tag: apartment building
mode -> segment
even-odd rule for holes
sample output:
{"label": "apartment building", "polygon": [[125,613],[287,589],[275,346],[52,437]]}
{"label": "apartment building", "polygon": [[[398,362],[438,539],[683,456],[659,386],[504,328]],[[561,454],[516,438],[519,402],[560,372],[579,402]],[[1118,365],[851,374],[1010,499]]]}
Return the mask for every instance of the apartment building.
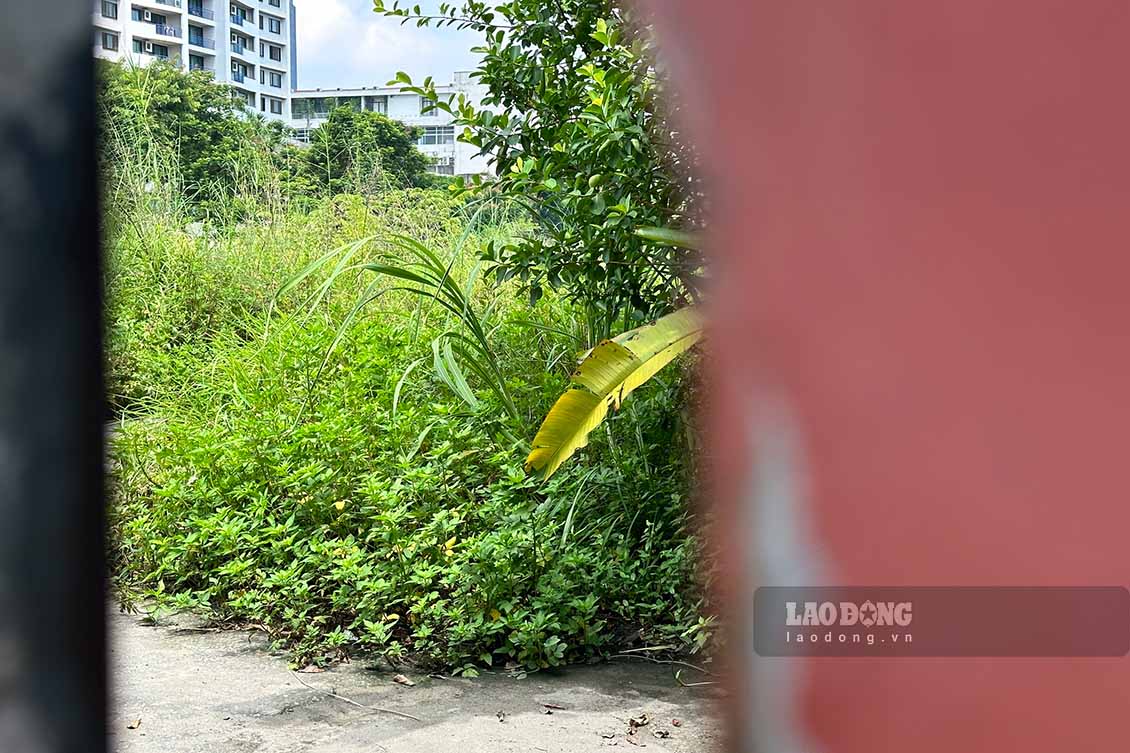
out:
{"label": "apartment building", "polygon": [[129,58],[141,66],[155,60],[168,60],[184,68],[213,72],[217,80],[231,85],[252,109],[269,118],[285,121],[290,119],[290,92],[296,85],[295,12],[292,0],[97,0],[94,10],[94,52],[97,57],[118,60]]}
{"label": "apartment building", "polygon": [[[374,111],[421,129],[418,145],[420,150],[432,159],[431,172],[441,175],[468,176],[489,174],[493,172],[488,159],[477,155],[477,147],[455,141],[456,133],[451,116],[440,110],[425,111],[430,103],[418,95],[401,92],[398,87],[372,87],[297,90],[292,92],[290,124],[299,143],[309,143],[312,131],[327,120],[330,111],[337,107],[348,106],[360,111]],[[485,93],[485,87],[475,83],[466,72],[455,72],[452,83],[436,87],[437,94],[443,97],[463,95],[477,107]]]}

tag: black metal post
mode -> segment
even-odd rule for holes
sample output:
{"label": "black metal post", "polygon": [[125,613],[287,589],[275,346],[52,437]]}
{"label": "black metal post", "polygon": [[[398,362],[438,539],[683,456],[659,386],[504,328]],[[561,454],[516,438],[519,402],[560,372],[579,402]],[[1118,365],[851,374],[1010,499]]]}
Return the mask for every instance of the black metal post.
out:
{"label": "black metal post", "polygon": [[39,0],[0,3],[0,752],[105,751],[106,672],[105,662],[101,383],[100,273],[95,170],[90,0]]}

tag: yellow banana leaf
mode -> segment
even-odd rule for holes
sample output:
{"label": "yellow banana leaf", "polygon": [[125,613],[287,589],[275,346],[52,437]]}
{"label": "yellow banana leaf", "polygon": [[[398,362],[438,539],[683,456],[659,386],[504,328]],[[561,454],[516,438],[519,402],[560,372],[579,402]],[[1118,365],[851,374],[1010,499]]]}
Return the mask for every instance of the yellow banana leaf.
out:
{"label": "yellow banana leaf", "polygon": [[610,409],[618,409],[626,397],[679,355],[697,343],[702,337],[703,319],[695,308],[687,308],[661,318],[653,323],[630,331],[599,344],[587,355],[571,378],[572,386],[557,401],[544,420],[533,442],[533,448],[525,463],[526,470],[548,478],[575,452],[586,445],[589,433],[602,422]]}

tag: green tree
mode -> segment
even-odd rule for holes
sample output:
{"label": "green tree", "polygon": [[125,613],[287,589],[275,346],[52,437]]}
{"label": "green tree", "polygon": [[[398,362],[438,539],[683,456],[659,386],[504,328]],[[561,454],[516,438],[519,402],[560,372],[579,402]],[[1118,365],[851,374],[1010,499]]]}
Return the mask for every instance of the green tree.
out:
{"label": "green tree", "polygon": [[454,26],[482,33],[485,43],[476,49],[483,61],[472,75],[489,91],[478,109],[462,97],[452,100],[439,97],[430,78],[415,86],[407,74],[399,73],[393,84],[436,100],[438,109],[451,113],[462,130],[459,138],[495,158],[499,177],[492,187],[477,181],[466,190],[495,190],[526,207],[542,232],[492,247],[487,256],[496,262],[500,280],[516,275],[527,285],[532,303],[538,301],[545,286],[560,289],[585,304],[597,322],[596,336],[695,301],[701,264],[691,251],[643,237],[636,232],[647,226],[694,228],[698,223],[697,183],[693,179],[693,154],[668,124],[673,104],[657,72],[649,33],[611,0],[513,0],[491,3],[469,0],[460,6],[443,4],[436,15],[423,15],[419,6],[409,8],[376,0],[375,11],[421,25]]}
{"label": "green tree", "polygon": [[210,73],[199,71],[184,71],[168,63],[158,61],[144,67],[98,61],[97,92],[102,114],[100,123],[104,173],[112,173],[115,166],[111,144],[129,143],[136,152],[147,150],[168,153],[186,193],[198,205],[206,205],[220,196],[233,194],[241,177],[257,168],[248,162],[280,150],[285,140],[285,130],[278,128],[262,127],[247,117],[245,105],[234,96],[231,88],[216,83]]}
{"label": "green tree", "polygon": [[360,111],[348,106],[339,106],[332,110],[327,121],[312,132],[310,148],[305,151],[306,173],[319,192],[330,195],[345,193],[366,193],[383,187],[402,188],[421,184],[429,163],[428,158],[416,148],[419,131],[376,112]]}

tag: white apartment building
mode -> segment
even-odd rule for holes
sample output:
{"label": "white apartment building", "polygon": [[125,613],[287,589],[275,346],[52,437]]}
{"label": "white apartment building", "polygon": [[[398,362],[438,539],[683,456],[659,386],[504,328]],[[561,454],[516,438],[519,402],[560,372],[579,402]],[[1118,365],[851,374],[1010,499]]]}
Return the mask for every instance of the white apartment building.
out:
{"label": "white apartment building", "polygon": [[[292,92],[290,124],[299,143],[309,143],[311,131],[326,121],[334,107],[349,106],[357,110],[374,111],[422,130],[417,146],[432,159],[431,172],[442,175],[469,176],[493,174],[489,159],[477,155],[477,147],[458,142],[451,116],[440,110],[423,111],[429,103],[417,94],[402,93],[398,87],[371,87],[297,90]],[[435,88],[440,97],[464,95],[469,102],[478,106],[486,92],[486,88],[472,81],[468,72],[456,72],[452,83]]]}
{"label": "white apartment building", "polygon": [[182,67],[213,72],[217,81],[229,84],[246,100],[249,107],[269,118],[286,121],[290,118],[290,92],[296,85],[295,11],[292,0],[97,0],[94,9],[94,52],[97,57],[118,60],[129,58],[141,66],[158,59],[168,60]]}

